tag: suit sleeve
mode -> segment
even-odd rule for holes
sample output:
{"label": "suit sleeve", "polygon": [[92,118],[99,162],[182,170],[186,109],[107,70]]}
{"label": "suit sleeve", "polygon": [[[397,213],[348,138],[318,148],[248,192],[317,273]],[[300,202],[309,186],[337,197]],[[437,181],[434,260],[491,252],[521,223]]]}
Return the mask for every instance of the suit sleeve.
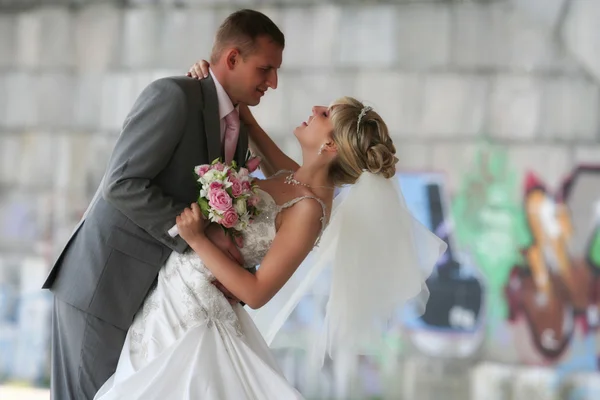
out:
{"label": "suit sleeve", "polygon": [[156,239],[172,249],[181,253],[187,248],[186,242],[179,237],[172,238],[166,233],[175,223],[176,216],[190,204],[184,204],[167,195],[152,180],[166,167],[182,137],[187,115],[187,100],[184,92],[176,83],[167,79],[161,79],[150,84],[140,95],[126,119],[110,159],[102,189],[103,198],[137,225]]}

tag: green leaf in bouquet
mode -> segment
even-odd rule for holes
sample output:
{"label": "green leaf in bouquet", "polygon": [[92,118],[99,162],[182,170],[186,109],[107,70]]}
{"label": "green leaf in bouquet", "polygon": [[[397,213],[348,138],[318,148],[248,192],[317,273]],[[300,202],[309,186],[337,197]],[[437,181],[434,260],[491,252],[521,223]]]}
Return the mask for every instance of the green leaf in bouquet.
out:
{"label": "green leaf in bouquet", "polygon": [[204,198],[199,196],[198,201],[197,201],[201,209],[201,210],[205,216],[208,215],[210,207],[209,206],[208,201]]}

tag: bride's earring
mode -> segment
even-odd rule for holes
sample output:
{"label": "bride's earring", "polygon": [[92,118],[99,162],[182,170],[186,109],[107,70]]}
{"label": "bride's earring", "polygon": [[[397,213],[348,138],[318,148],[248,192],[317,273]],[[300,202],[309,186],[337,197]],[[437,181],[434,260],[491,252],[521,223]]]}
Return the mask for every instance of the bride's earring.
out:
{"label": "bride's earring", "polygon": [[325,146],[325,142],[320,148],[318,152],[318,155],[321,155]]}

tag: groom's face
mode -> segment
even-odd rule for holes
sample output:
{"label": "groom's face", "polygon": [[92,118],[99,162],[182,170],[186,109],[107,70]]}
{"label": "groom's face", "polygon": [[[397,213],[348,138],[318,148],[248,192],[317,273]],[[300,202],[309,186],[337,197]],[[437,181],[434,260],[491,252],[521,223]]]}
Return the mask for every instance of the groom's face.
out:
{"label": "groom's face", "polygon": [[256,46],[255,51],[240,60],[233,69],[232,74],[234,83],[231,88],[233,96],[237,101],[253,106],[259,104],[262,98],[268,89],[276,89],[278,82],[278,70],[281,66],[283,49],[276,43],[267,37],[259,37],[256,41]]}

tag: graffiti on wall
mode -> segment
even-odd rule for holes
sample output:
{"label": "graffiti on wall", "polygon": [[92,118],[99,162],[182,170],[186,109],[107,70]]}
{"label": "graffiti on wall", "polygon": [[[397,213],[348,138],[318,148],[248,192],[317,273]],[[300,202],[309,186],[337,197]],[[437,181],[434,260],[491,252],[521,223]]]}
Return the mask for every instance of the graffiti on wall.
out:
{"label": "graffiti on wall", "polygon": [[[401,174],[400,179],[409,207],[422,222],[449,243],[449,250],[428,282],[432,295],[425,315],[418,317],[409,313],[405,321],[411,340],[421,352],[431,356],[447,356],[470,357],[480,345],[487,349],[488,358],[520,363],[552,366],[563,372],[599,369],[600,360],[600,166],[577,166],[554,191],[536,176],[535,170],[519,177],[512,169],[507,154],[501,147],[482,146],[450,201],[444,186],[444,175],[428,173]],[[486,329],[484,342],[477,334]]]}
{"label": "graffiti on wall", "polygon": [[506,153],[497,147],[481,147],[476,155],[472,166],[463,175],[461,184],[454,196],[452,203],[452,217],[454,221],[456,240],[460,248],[471,256],[485,278],[487,291],[488,319],[488,333],[494,332],[507,313],[507,306],[502,294],[504,286],[510,272],[511,267],[520,261],[522,256],[514,250],[519,248],[524,239],[522,232],[522,208],[518,199],[517,176],[511,169]]}
{"label": "graffiti on wall", "polygon": [[523,186],[523,205],[529,241],[519,249],[523,255],[523,261],[513,267],[506,285],[506,298],[509,309],[508,320],[515,332],[527,332],[527,338],[516,342],[523,357],[521,361],[563,367],[567,370],[598,368],[600,342],[597,337],[600,320],[598,314],[600,286],[599,254],[600,250],[599,234],[600,166],[578,166],[554,193],[530,171],[525,178]]}

